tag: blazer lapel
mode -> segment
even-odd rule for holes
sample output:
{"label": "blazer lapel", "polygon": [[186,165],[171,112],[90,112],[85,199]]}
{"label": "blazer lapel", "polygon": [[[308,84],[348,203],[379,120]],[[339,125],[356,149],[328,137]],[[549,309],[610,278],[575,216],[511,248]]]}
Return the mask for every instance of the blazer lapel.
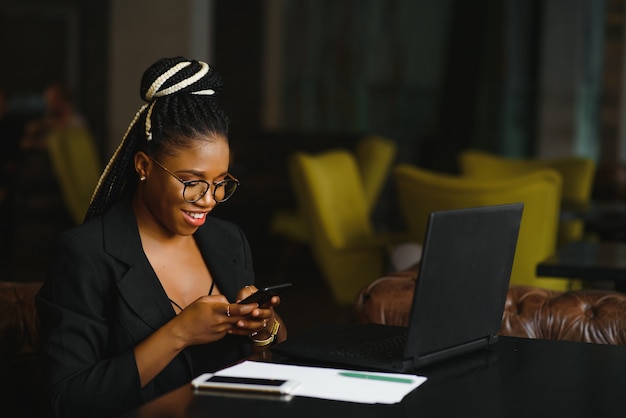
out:
{"label": "blazer lapel", "polygon": [[117,279],[117,285],[122,297],[141,319],[145,321],[149,326],[156,330],[175,315],[175,314],[159,281],[143,251],[136,221],[129,201],[124,201],[112,207],[103,219],[104,239],[105,250],[128,267]]}
{"label": "blazer lapel", "polygon": [[211,272],[213,278],[221,291],[230,302],[235,302],[237,292],[246,285],[254,282],[254,277],[251,277],[249,271],[244,266],[239,263],[244,263],[244,258],[241,254],[242,248],[242,243],[238,240],[233,240],[232,236],[228,234],[218,225],[214,219],[207,219],[207,223],[195,233],[195,237],[201,252]]}

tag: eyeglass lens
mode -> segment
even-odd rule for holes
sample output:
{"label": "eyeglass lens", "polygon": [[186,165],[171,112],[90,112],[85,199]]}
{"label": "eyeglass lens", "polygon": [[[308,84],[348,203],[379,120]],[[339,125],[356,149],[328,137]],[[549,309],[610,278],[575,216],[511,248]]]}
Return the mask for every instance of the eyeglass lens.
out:
{"label": "eyeglass lens", "polygon": [[[200,181],[192,181],[187,183],[184,189],[183,194],[184,199],[189,202],[195,202],[199,200],[207,193],[209,186],[208,182]],[[213,196],[216,202],[223,202],[232,196],[237,188],[237,182],[230,179],[226,179],[214,185]]]}

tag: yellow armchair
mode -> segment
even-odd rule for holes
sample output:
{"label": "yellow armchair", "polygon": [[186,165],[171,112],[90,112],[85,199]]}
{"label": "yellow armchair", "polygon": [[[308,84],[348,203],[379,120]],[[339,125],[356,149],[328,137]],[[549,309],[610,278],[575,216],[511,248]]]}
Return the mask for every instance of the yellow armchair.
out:
{"label": "yellow armchair", "polygon": [[91,196],[101,173],[101,166],[96,148],[93,139],[88,130],[83,127],[75,126],[52,133],[48,140],[48,146],[53,168],[58,180],[64,202],[76,224],[82,223],[90,202]]}
{"label": "yellow armchair", "polygon": [[357,143],[355,153],[357,163],[362,180],[368,211],[371,214],[377,203],[384,185],[388,178],[389,173],[396,155],[397,147],[395,142],[387,138],[375,135],[371,135],[364,138]]}
{"label": "yellow armchair", "polygon": [[[585,207],[590,204],[591,196],[595,173],[596,165],[592,159],[574,156],[549,159],[534,158],[520,159],[507,158],[483,151],[473,150],[465,150],[459,154],[458,161],[461,174],[479,178],[490,178],[494,179],[506,176],[514,176],[548,168],[553,169],[560,173],[562,178],[562,205],[570,204],[576,207]],[[584,221],[580,219],[563,219],[559,225],[557,245],[562,245],[569,242],[581,239],[584,234]]]}
{"label": "yellow armchair", "polygon": [[289,173],[293,181],[298,201],[303,209],[303,215],[310,228],[310,242],[313,256],[337,304],[341,306],[349,306],[353,304],[359,290],[384,272],[388,246],[388,239],[377,236],[369,218],[369,210],[357,164],[354,155],[348,151],[338,149],[316,154],[297,152],[289,157]]}
{"label": "yellow armchair", "polygon": [[[397,147],[394,141],[384,137],[375,135],[371,135],[363,138],[356,144],[355,151],[356,162],[358,167],[358,172],[361,178],[368,213],[370,216],[376,205],[383,187],[387,179],[396,154]],[[285,237],[291,241],[302,244],[308,244],[310,240],[309,226],[298,201],[298,209],[280,209],[275,213],[270,222],[270,230],[272,234]]]}
{"label": "yellow armchair", "polygon": [[567,280],[552,278],[537,278],[535,271],[537,263],[555,253],[561,190],[561,176],[554,170],[547,169],[509,178],[486,179],[452,175],[427,170],[408,164],[400,164],[394,168],[393,172],[400,208],[412,239],[423,243],[429,214],[434,211],[521,202],[525,203],[510,284],[519,285],[523,284],[564,291],[568,286]]}

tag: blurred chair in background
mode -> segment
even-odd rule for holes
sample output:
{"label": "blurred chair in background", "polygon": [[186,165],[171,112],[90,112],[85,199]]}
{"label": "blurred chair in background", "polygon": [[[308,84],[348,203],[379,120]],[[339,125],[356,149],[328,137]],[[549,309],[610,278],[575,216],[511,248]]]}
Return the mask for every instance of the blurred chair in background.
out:
{"label": "blurred chair in background", "polygon": [[48,147],[53,169],[58,180],[64,202],[76,224],[82,223],[90,202],[91,196],[98,181],[102,170],[97,151],[92,137],[88,130],[80,126],[74,126],[53,132],[48,139]]}
{"label": "blurred chair in background", "polygon": [[[368,216],[372,216],[384,186],[388,179],[390,170],[396,155],[396,142],[384,137],[375,135],[370,135],[359,140],[355,147],[354,153],[365,197]],[[309,246],[311,239],[310,226],[302,208],[302,203],[297,200],[297,192],[296,197],[296,209],[280,209],[275,212],[270,221],[270,233],[285,240],[284,247],[278,263],[277,276],[283,276],[293,256],[301,249]],[[290,179],[293,191],[297,187],[292,179]]]}
{"label": "blurred chair in background", "polygon": [[72,94],[63,83],[54,82],[47,85],[43,93],[41,113],[33,114],[25,124],[19,140],[19,158],[11,177],[12,196],[9,208],[11,212],[10,263],[6,263],[7,275],[17,281],[28,281],[43,280],[47,273],[47,267],[54,252],[54,244],[59,233],[73,225],[82,222],[84,214],[100,172],[100,165],[97,160],[94,144],[86,121],[74,105]]}
{"label": "blurred chair in background", "polygon": [[523,202],[524,208],[510,284],[529,285],[556,290],[566,290],[569,285],[567,280],[552,278],[537,278],[535,271],[537,263],[555,253],[559,215],[559,204],[561,197],[561,175],[554,170],[547,169],[509,178],[486,179],[452,175],[430,171],[408,164],[398,164],[393,171],[400,208],[412,239],[422,243],[425,235],[429,214],[434,211]]}
{"label": "blurred chair in background", "polygon": [[397,152],[397,146],[395,142],[385,137],[374,135],[370,135],[365,137],[356,144],[355,153],[357,163],[362,180],[363,187],[365,194],[368,210],[371,216],[377,204],[383,188],[387,180]]}
{"label": "blurred chair in background", "polygon": [[376,234],[370,218],[370,209],[354,154],[346,150],[337,149],[315,154],[297,152],[289,157],[289,172],[292,179],[297,198],[309,228],[311,249],[316,263],[326,282],[334,299],[338,306],[349,306],[354,303],[357,293],[362,287],[385,272],[390,250],[394,243],[403,241],[403,236],[384,236]]}
{"label": "blurred chair in background", "polygon": [[[591,202],[591,196],[594,180],[596,165],[594,161],[588,158],[578,157],[566,157],[550,159],[531,158],[525,159],[516,159],[503,157],[482,151],[474,150],[465,150],[459,154],[458,162],[461,174],[478,178],[493,179],[524,174],[531,172],[548,168],[558,171],[562,178],[562,192],[561,211],[569,208],[580,209],[588,208]],[[559,246],[583,238],[585,225],[583,219],[567,218],[562,218],[559,225],[557,245]]]}
{"label": "blurred chair in background", "polygon": [[46,86],[43,94],[45,105],[45,111],[43,117],[29,122],[26,126],[20,144],[23,153],[30,158],[44,153],[57,184],[65,208],[75,224],[82,223],[85,214],[93,191],[101,173],[101,166],[94,140],[82,115],[77,111],[72,94],[64,83],[54,82]]}
{"label": "blurred chair in background", "polygon": [[[396,145],[394,141],[377,135],[371,135],[363,138],[356,145],[355,154],[359,172],[361,177],[366,200],[368,213],[371,214],[375,208],[382,189],[387,179],[396,154]],[[280,209],[274,215],[270,223],[270,230],[272,234],[284,237],[288,240],[300,244],[309,244],[310,240],[309,226],[298,201],[296,209]]]}

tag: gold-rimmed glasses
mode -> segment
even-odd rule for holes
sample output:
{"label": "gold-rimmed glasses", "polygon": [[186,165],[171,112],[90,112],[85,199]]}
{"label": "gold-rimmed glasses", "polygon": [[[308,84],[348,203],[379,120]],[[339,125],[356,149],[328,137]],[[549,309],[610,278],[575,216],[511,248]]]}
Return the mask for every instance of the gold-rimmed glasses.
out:
{"label": "gold-rimmed glasses", "polygon": [[210,183],[204,180],[184,180],[180,178],[152,157],[148,157],[161,168],[184,185],[183,192],[183,197],[186,202],[193,203],[203,198],[210,188],[211,184],[213,185],[213,189],[212,194],[213,198],[217,203],[221,203],[227,200],[234,194],[240,183],[236,178],[227,173],[227,177],[221,181]]}

